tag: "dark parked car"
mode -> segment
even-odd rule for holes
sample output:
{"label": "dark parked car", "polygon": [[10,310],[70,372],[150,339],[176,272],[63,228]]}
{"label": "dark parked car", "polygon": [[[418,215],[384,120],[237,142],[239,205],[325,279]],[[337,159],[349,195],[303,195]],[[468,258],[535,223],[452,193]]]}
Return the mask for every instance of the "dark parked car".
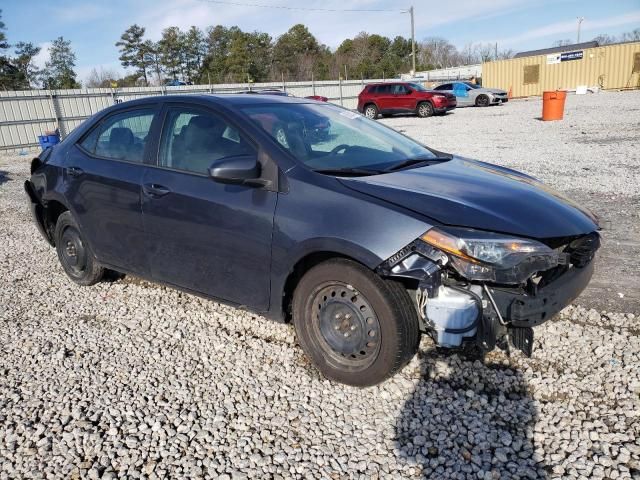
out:
{"label": "dark parked car", "polygon": [[[153,97],[120,104],[98,113],[32,162],[30,179],[25,183],[37,227],[55,249],[65,273],[77,284],[90,285],[100,281],[107,269],[136,275],[255,311],[280,321],[293,321],[301,346],[326,377],[362,387],[380,382],[401,368],[416,352],[421,333],[427,333],[442,347],[476,346],[484,352],[511,344],[531,355],[533,327],[547,320],[577,296],[589,282],[599,241],[598,226],[593,215],[529,176],[508,169],[435,151],[385,126],[337,106],[287,97],[259,95]],[[330,141],[316,139],[307,129],[307,118],[325,118],[330,127]]]}
{"label": "dark parked car", "polygon": [[456,98],[452,93],[430,91],[419,83],[401,82],[390,82],[388,83],[373,83],[366,86],[358,96],[357,110],[369,118],[376,119],[380,113],[384,116],[401,113],[405,114],[409,113],[416,114],[421,117],[427,117],[437,114],[443,114],[457,107]]}

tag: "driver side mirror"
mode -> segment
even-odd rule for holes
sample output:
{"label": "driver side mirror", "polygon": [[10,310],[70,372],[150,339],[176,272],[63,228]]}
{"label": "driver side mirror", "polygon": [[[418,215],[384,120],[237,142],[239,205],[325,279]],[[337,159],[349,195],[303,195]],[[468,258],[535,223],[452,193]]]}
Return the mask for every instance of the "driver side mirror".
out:
{"label": "driver side mirror", "polygon": [[261,166],[255,154],[240,155],[224,157],[215,161],[209,168],[209,176],[218,183],[231,184],[261,187],[269,185],[270,181],[260,178],[261,174]]}

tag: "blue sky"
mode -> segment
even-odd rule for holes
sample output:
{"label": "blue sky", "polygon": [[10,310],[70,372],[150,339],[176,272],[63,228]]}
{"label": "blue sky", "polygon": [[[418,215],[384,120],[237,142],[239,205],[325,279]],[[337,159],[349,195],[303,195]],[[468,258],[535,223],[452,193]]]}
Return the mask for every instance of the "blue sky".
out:
{"label": "blue sky", "polygon": [[136,23],[146,27],[148,36],[157,41],[163,28],[174,25],[184,28],[194,25],[204,28],[210,25],[220,24],[228,26],[237,25],[244,30],[258,30],[268,32],[274,39],[296,23],[305,23],[320,41],[335,49],[344,38],[352,37],[362,30],[391,37],[410,34],[409,16],[399,12],[413,3],[415,9],[416,41],[431,36],[444,37],[460,48],[470,42],[498,42],[499,48],[517,51],[548,47],[557,39],[576,39],[576,16],[583,16],[581,40],[588,40],[601,33],[616,35],[640,27],[640,0],[459,0],[452,2],[414,0],[341,0],[232,0],[237,2],[295,7],[335,9],[384,9],[398,12],[324,12],[258,8],[217,4],[202,0],[114,0],[104,1],[78,0],[1,0],[0,6],[10,42],[30,41],[45,48],[37,61],[42,64],[46,59],[46,49],[51,40],[61,35],[70,40],[77,56],[77,73],[82,81],[94,66],[120,70],[115,42],[129,25]]}

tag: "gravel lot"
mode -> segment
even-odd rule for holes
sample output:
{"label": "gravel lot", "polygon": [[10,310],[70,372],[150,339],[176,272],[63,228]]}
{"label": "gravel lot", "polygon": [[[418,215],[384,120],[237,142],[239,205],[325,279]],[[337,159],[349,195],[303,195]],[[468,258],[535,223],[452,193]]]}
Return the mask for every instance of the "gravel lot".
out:
{"label": "gravel lot", "polygon": [[393,118],[383,121],[435,147],[525,170],[589,205],[608,222],[595,285],[553,320],[536,329],[534,359],[494,352],[483,362],[459,354],[436,351],[428,338],[423,340],[419,354],[401,373],[381,386],[363,390],[337,385],[322,379],[303,357],[291,327],[128,276],[85,289],[74,285],[64,276],[55,256],[31,223],[22,188],[30,157],[14,155],[0,158],[0,478],[362,478],[521,479],[552,478],[640,478],[640,416],[639,219],[637,131],[640,124],[640,92],[569,96],[565,121],[546,124],[535,119],[540,113],[540,100],[514,101],[502,107],[460,109],[445,117],[427,119]]}

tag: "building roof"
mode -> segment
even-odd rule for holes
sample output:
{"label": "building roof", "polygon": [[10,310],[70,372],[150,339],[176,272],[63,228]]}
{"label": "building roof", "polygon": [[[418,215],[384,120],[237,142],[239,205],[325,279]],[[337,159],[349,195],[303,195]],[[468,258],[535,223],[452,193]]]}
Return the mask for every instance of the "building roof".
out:
{"label": "building roof", "polygon": [[596,41],[588,41],[590,42],[585,42],[543,49],[520,52],[515,55],[514,58],[517,58],[533,56],[550,54],[583,49],[599,47],[599,43]]}

